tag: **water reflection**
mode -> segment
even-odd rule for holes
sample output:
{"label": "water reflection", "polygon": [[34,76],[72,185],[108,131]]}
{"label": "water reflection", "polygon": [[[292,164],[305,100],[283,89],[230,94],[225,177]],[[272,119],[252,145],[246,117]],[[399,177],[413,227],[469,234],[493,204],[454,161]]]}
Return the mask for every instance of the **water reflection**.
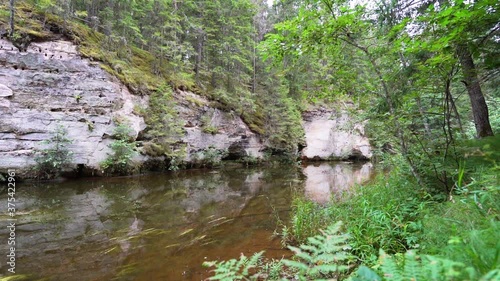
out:
{"label": "water reflection", "polygon": [[[16,237],[17,273],[30,275],[26,280],[45,278],[52,280],[201,280],[208,276],[208,271],[200,266],[204,260],[237,258],[241,253],[249,254],[266,249],[266,257],[279,258],[290,253],[281,248],[279,238],[272,235],[276,228],[276,218],[287,221],[293,193],[305,187],[305,195],[317,201],[338,191],[347,190],[349,185],[365,179],[371,170],[371,166],[360,166],[321,164],[302,168],[292,167],[271,167],[251,169],[192,170],[178,173],[158,174],[127,178],[87,179],[60,183],[24,184],[17,189],[18,217]],[[7,267],[5,262],[0,262],[0,273],[6,275]],[[0,204],[0,211],[5,214],[7,204]],[[0,229],[0,238],[8,235],[5,229]],[[8,218],[4,215],[0,218],[5,222]]]}
{"label": "water reflection", "polygon": [[373,165],[369,163],[353,164],[340,163],[335,165],[327,163],[318,163],[304,167],[303,171],[307,178],[304,185],[306,197],[318,203],[323,204],[327,203],[332,199],[340,199],[344,193],[350,191],[355,184],[360,184],[370,179],[372,172]]}

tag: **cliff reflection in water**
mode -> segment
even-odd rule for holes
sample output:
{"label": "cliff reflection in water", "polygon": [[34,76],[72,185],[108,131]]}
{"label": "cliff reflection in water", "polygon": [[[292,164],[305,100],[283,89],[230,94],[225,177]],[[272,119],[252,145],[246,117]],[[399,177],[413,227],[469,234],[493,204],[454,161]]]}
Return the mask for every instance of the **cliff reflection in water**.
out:
{"label": "cliff reflection in water", "polygon": [[369,163],[358,163],[354,164],[342,163],[333,164],[329,163],[317,163],[304,167],[303,172],[307,178],[304,185],[305,191],[305,196],[311,200],[324,205],[332,199],[340,199],[344,193],[350,191],[355,184],[360,184],[370,179],[372,172],[373,164]]}
{"label": "cliff reflection in water", "polygon": [[[304,187],[306,196],[323,204],[332,195],[346,190],[354,184],[369,178],[372,165],[324,164],[303,167],[289,166],[262,167],[254,169],[234,168],[215,170],[196,170],[122,178],[84,179],[63,182],[20,184],[17,194],[18,220],[16,231],[16,272],[27,276],[24,280],[36,280],[43,278],[54,280],[202,280],[209,276],[209,270],[200,266],[205,260],[238,258],[241,252],[248,255],[265,249],[267,258],[279,258],[290,253],[281,247],[279,237],[273,236],[273,232],[278,228],[276,218],[287,223],[293,194]],[[0,263],[0,275],[7,275],[5,263]],[[7,237],[6,229],[0,229],[0,236]],[[0,206],[0,213],[6,214],[5,204]],[[7,216],[1,215],[0,220],[7,221]]]}

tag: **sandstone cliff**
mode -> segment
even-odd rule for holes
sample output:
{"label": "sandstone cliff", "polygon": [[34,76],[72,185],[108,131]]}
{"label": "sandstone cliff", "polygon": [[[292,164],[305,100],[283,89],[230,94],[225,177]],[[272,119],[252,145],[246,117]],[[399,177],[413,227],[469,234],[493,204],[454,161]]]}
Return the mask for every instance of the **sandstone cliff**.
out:
{"label": "sandstone cliff", "polygon": [[[148,109],[148,96],[134,95],[120,81],[103,70],[99,63],[81,57],[75,45],[67,41],[56,41],[31,44],[27,52],[21,53],[8,41],[0,39],[0,159],[0,173],[12,167],[18,170],[18,174],[26,173],[35,164],[34,157],[36,151],[44,147],[44,140],[49,139],[59,124],[68,130],[68,138],[73,141],[69,148],[74,154],[72,162],[74,168],[79,167],[99,171],[99,165],[111,152],[109,145],[112,141],[111,136],[118,120],[124,121],[131,127],[134,138],[140,140],[142,134],[147,127],[143,117],[136,112],[137,107]],[[236,114],[211,107],[207,99],[194,93],[178,90],[174,94],[176,110],[183,126],[183,136],[178,140],[186,146],[185,160],[190,161],[193,154],[209,147],[228,151],[228,159],[235,159],[250,156],[261,159],[266,148],[266,141],[259,135],[251,131],[245,122]],[[302,152],[302,159],[347,159],[351,158],[368,159],[372,156],[367,138],[363,136],[363,125],[356,125],[354,129],[346,128],[348,117],[344,113],[339,116],[334,115],[332,110],[317,109],[304,114],[304,124],[307,146]],[[209,118],[215,132],[207,132],[203,128],[202,118]],[[143,153],[136,157],[135,161],[141,163],[151,158]]]}

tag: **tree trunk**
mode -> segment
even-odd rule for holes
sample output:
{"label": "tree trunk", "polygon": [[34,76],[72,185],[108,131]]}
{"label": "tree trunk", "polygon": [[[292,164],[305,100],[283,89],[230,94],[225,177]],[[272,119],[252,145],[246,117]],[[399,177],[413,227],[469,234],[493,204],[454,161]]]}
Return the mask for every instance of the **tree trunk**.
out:
{"label": "tree trunk", "polygon": [[467,89],[470,100],[476,131],[477,137],[481,138],[489,136],[493,136],[493,132],[489,120],[488,108],[483,95],[480,85],[476,69],[469,48],[463,44],[457,47],[457,52],[462,69],[464,79],[464,83]]}
{"label": "tree trunk", "polygon": [[15,11],[14,4],[14,0],[10,0],[10,31],[9,35],[11,38],[14,34],[14,19]]}

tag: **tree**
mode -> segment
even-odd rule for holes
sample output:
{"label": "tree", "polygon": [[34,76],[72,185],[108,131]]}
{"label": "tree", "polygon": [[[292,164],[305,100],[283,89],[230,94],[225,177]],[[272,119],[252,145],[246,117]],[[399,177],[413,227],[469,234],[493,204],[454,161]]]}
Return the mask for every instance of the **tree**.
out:
{"label": "tree", "polygon": [[14,36],[14,26],[15,8],[15,2],[14,0],[10,0],[10,21],[9,19],[10,27],[10,31],[9,36],[12,37]]}
{"label": "tree", "polygon": [[493,132],[490,124],[488,108],[482,91],[478,76],[476,67],[469,49],[466,45],[459,45],[457,48],[457,54],[459,58],[462,69],[464,79],[463,82],[465,84],[471,102],[472,110],[477,137],[482,138],[482,137],[493,136]]}
{"label": "tree", "polygon": [[480,138],[494,135],[489,120],[489,114],[488,109],[481,86],[481,80],[478,73],[479,72],[474,61],[472,49],[476,56],[480,58],[488,57],[492,51],[481,47],[487,42],[493,40],[494,33],[498,33],[499,28],[498,23],[498,13],[500,6],[499,1],[484,0],[465,2],[457,0],[453,1],[438,0],[420,13],[420,17],[415,22],[424,28],[423,36],[428,43],[427,46],[432,46],[433,50],[438,50],[442,53],[450,52],[455,53],[461,66],[463,78],[462,82],[465,86],[469,96],[471,104],[471,109],[476,129],[476,135]]}
{"label": "tree", "polygon": [[68,147],[73,141],[67,137],[67,130],[62,125],[58,125],[52,137],[44,142],[48,147],[39,151],[39,154],[35,158],[37,165],[36,169],[40,174],[42,178],[53,178],[57,177],[66,169],[70,168],[73,157],[73,152],[70,151]]}

